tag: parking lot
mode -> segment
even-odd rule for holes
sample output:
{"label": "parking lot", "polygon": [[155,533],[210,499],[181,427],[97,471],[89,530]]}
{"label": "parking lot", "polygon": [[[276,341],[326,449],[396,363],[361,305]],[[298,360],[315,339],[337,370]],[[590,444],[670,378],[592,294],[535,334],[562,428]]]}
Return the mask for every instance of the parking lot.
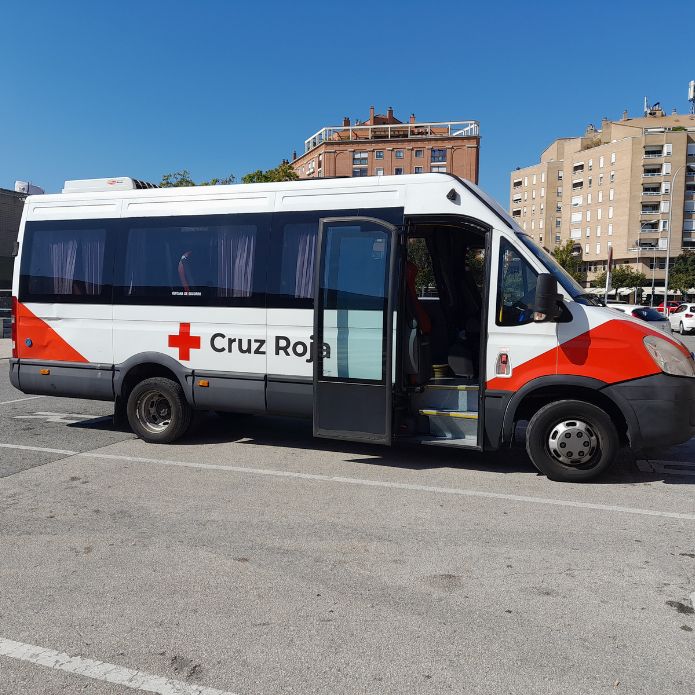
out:
{"label": "parking lot", "polygon": [[146,445],[112,423],[109,403],[26,396],[9,385],[6,359],[0,364],[0,694],[119,693],[147,692],[255,695],[327,693],[690,693],[695,672],[695,446],[691,443],[660,452],[649,460],[625,452],[616,468],[595,484],[556,484],[536,474],[521,448],[489,456],[397,447],[391,449],[311,438],[311,423],[277,418],[204,418],[185,440],[170,446]]}

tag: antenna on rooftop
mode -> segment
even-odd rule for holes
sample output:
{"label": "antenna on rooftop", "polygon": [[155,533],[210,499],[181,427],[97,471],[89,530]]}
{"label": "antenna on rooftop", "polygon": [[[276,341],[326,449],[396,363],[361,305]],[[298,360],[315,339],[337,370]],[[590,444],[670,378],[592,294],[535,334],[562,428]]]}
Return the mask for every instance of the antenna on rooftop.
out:
{"label": "antenna on rooftop", "polygon": [[689,84],[688,95],[688,99],[690,103],[690,113],[691,115],[695,114],[695,80],[691,80]]}

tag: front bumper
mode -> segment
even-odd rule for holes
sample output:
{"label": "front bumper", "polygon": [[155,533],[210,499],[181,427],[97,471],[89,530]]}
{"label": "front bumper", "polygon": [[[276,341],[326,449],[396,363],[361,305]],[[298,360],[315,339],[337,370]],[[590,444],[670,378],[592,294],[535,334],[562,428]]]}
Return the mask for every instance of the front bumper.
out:
{"label": "front bumper", "polygon": [[695,436],[695,378],[675,376],[662,373],[609,386],[601,390],[620,407],[626,419],[631,448],[638,450],[645,448],[664,447],[682,443]]}

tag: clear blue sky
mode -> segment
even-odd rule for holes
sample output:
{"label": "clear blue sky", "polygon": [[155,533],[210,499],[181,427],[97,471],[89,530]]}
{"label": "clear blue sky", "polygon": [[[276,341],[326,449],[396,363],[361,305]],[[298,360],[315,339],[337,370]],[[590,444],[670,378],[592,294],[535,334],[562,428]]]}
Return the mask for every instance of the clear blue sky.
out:
{"label": "clear blue sky", "polygon": [[30,0],[3,3],[0,29],[0,187],[12,188],[15,179],[29,179],[51,192],[60,190],[64,179],[128,175],[157,182],[163,173],[187,167],[197,180],[274,166],[321,126],[339,124],[344,115],[366,119],[371,103],[382,113],[390,105],[403,120],[413,111],[420,120],[478,119],[481,123],[481,185],[507,205],[509,171],[536,162],[543,148],[556,137],[579,134],[590,121],[598,125],[603,115],[617,119],[625,108],[638,116],[644,95],[670,109],[687,110],[687,84],[695,75],[692,29],[695,24],[695,4],[690,0],[583,2],[413,2],[409,0],[350,3],[188,0],[99,2]]}

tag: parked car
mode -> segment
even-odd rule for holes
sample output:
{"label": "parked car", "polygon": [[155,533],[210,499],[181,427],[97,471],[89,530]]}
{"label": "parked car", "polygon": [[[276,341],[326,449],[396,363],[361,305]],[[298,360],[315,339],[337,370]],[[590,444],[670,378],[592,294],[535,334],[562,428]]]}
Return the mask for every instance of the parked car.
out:
{"label": "parked car", "polygon": [[[669,314],[673,313],[680,305],[678,302],[672,301],[667,302]],[[658,312],[664,313],[664,305],[662,301],[656,308]]]}
{"label": "parked car", "polygon": [[695,329],[695,304],[680,304],[669,316],[670,325],[673,329],[678,331],[682,335],[686,334]]}
{"label": "parked car", "polygon": [[657,309],[641,305],[634,305],[608,302],[608,307],[632,316],[643,321],[650,323],[650,327],[660,330],[668,334],[672,334],[672,328],[668,318],[661,314]]}

